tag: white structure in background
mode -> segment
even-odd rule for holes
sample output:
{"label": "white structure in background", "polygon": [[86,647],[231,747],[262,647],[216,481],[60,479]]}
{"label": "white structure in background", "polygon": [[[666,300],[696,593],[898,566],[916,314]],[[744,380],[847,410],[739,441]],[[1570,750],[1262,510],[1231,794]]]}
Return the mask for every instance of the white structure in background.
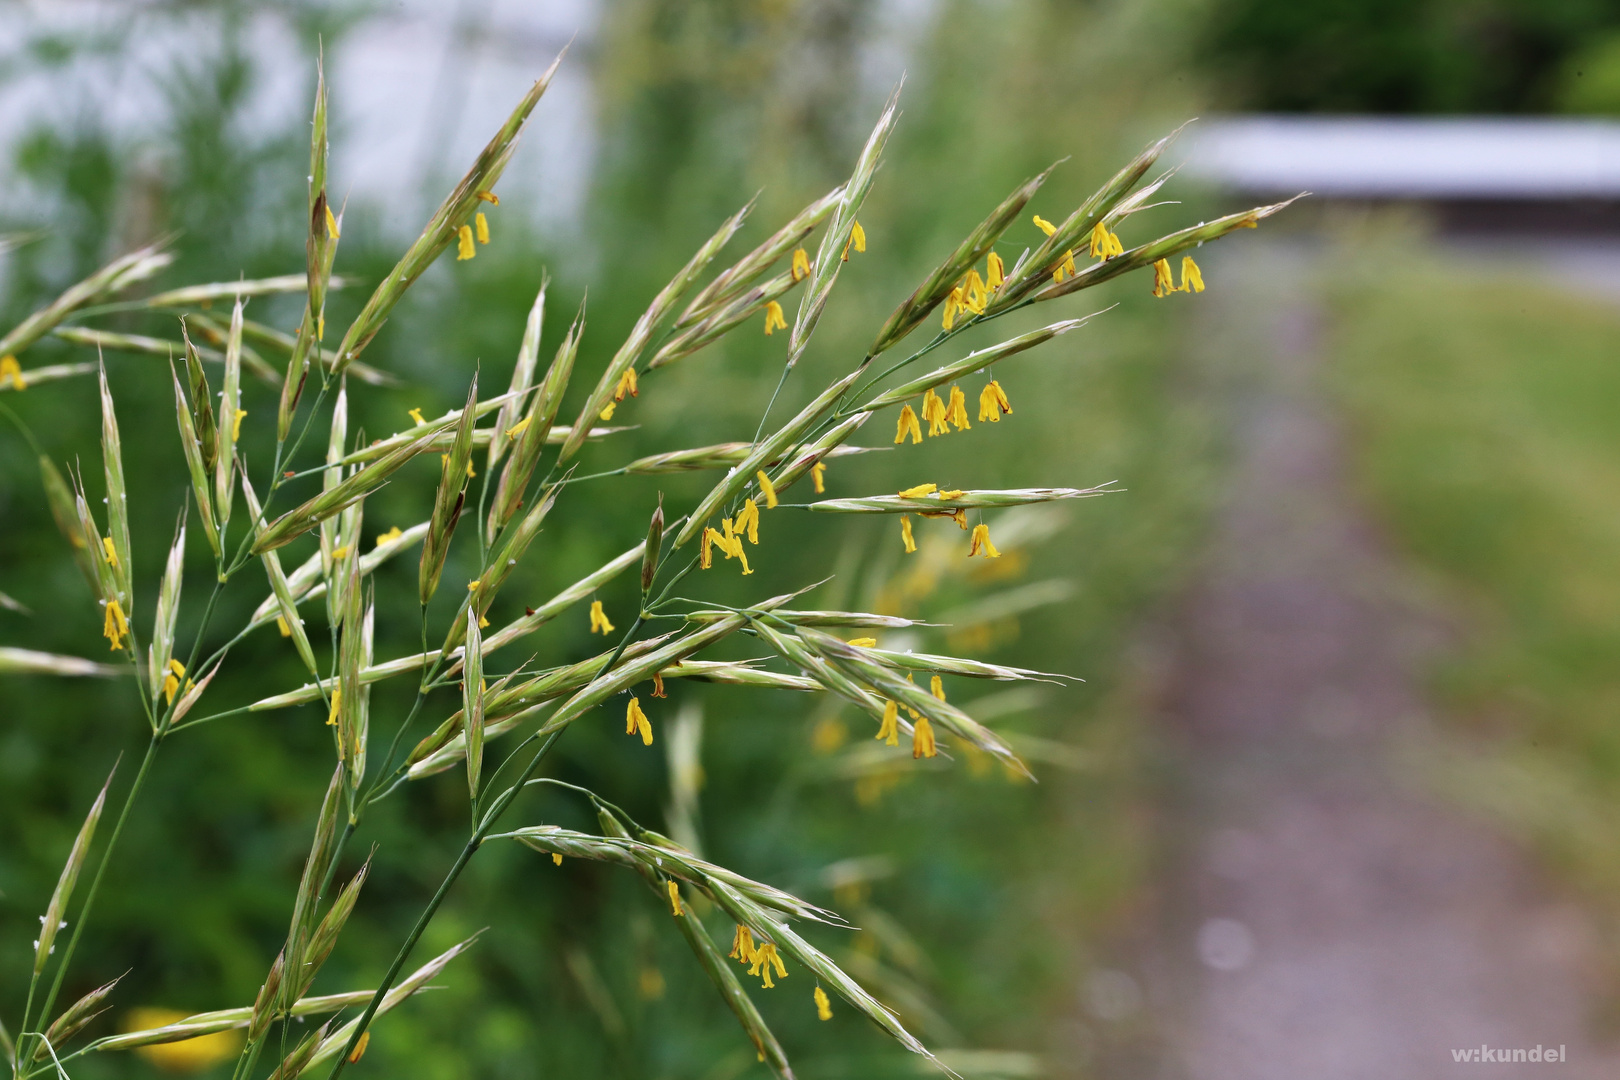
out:
{"label": "white structure in background", "polygon": [[1577,200],[1620,201],[1620,123],[1598,120],[1553,118],[1252,116],[1216,118],[1195,123],[1182,138],[1186,175],[1221,188],[1247,194],[1278,195],[1309,191],[1318,197],[1375,200],[1555,202]]}

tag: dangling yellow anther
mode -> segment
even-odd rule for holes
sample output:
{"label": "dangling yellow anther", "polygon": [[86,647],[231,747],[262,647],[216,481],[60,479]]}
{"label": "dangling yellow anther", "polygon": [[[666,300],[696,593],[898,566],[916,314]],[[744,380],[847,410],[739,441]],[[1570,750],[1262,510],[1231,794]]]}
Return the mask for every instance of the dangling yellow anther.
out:
{"label": "dangling yellow anther", "polygon": [[963,288],[958,284],[947,296],[943,306],[942,327],[948,331],[953,328],[956,316],[961,311],[965,310],[965,297]]}
{"label": "dangling yellow anther", "polygon": [[985,285],[976,269],[971,268],[963,284],[964,292],[964,299],[966,307],[976,314],[981,315],[985,313],[988,295]]}
{"label": "dangling yellow anther", "polygon": [[493,206],[497,206],[501,203],[498,197],[495,193],[488,191],[480,191],[475,193],[475,196],[478,200],[486,202]]}
{"label": "dangling yellow anther", "polygon": [[[176,695],[181,689],[182,685],[181,680],[186,676],[186,667],[176,659],[171,658],[167,663],[161,689],[166,698],[166,703],[172,705]],[[192,684],[190,680],[185,680],[185,686],[188,690]]]}
{"label": "dangling yellow anther", "polygon": [[530,426],[533,418],[532,415],[525,417],[506,432],[508,438],[514,440],[519,436]]}
{"label": "dangling yellow anther", "polygon": [[882,741],[891,746],[898,746],[898,704],[891,700],[886,703],[879,730],[875,738]]}
{"label": "dangling yellow anther", "polygon": [[965,395],[958,385],[953,385],[950,390],[947,408],[947,415],[950,421],[958,431],[967,430],[970,426],[965,405]]}
{"label": "dangling yellow anther", "polygon": [[1006,395],[997,380],[991,380],[980,393],[978,420],[982,422],[998,422],[1003,414],[1010,414],[1012,410]]}
{"label": "dangling yellow anther", "polygon": [[1092,258],[1099,258],[1104,260],[1123,253],[1124,249],[1116,234],[1110,232],[1105,223],[1099,220],[1093,228],[1090,236],[1089,253]]}
{"label": "dangling yellow anther", "polygon": [[0,358],[0,386],[10,383],[19,391],[26,390],[26,382],[18,361],[13,355],[8,354]]}
{"label": "dangling yellow anther", "polygon": [[613,632],[615,628],[605,614],[601,600],[594,600],[591,605],[589,613],[590,623],[590,632],[595,633],[599,631],[605,635]]}
{"label": "dangling yellow anther", "polygon": [[866,238],[863,227],[856,220],[852,226],[851,234],[845,245],[841,255],[842,261],[848,261],[849,249],[853,245],[855,251],[863,254],[866,250]]}
{"label": "dangling yellow anther", "polygon": [[339,239],[341,234],[339,230],[338,223],[334,215],[329,203],[324,205],[326,228],[330,238],[335,239]]}
{"label": "dangling yellow anther", "polygon": [[1053,273],[1053,282],[1061,282],[1065,275],[1072,276],[1077,273],[1073,250],[1071,249],[1065,251],[1062,261]]}
{"label": "dangling yellow anther", "polygon": [[278,615],[276,619],[277,624],[280,635],[284,638],[289,638],[291,634],[290,628],[287,623],[285,617]]}
{"label": "dangling yellow anther", "polygon": [[941,676],[936,674],[931,678],[930,690],[933,696],[940,701],[946,701],[946,696],[943,687]]}
{"label": "dangling yellow anther", "polygon": [[931,758],[937,755],[937,750],[931,724],[927,717],[919,717],[914,720],[913,743],[913,759],[925,757]]}
{"label": "dangling yellow anther", "polygon": [[930,483],[925,483],[901,490],[896,494],[901,498],[922,498],[935,493],[938,489],[936,484]]}
{"label": "dangling yellow anther", "polygon": [[607,421],[611,420],[617,405],[617,401],[609,401],[599,414],[599,419],[603,421]]}
{"label": "dangling yellow anther", "polygon": [[809,275],[811,269],[808,257],[805,251],[802,247],[795,250],[792,257],[791,272],[792,278],[796,282]]}
{"label": "dangling yellow anther", "polygon": [[753,955],[753,963],[749,970],[750,975],[763,976],[763,988],[773,988],[772,969],[775,969],[777,977],[787,977],[787,970],[773,942],[763,942],[757,946]]}
{"label": "dangling yellow anther", "polygon": [[682,913],[682,909],[678,885],[676,881],[672,879],[667,882],[667,890],[670,901],[673,916],[678,918]]}
{"label": "dangling yellow anther", "polygon": [[419,426],[426,424],[425,419],[420,408],[413,408],[408,410],[408,414],[415,424]]}
{"label": "dangling yellow anther", "polygon": [[1191,256],[1185,256],[1182,261],[1181,272],[1181,284],[1178,291],[1201,293],[1205,288],[1200,269]]}
{"label": "dangling yellow anther", "polygon": [[490,241],[490,235],[487,218],[483,212],[478,212],[475,217],[475,232],[478,243],[487,245]]}
{"label": "dangling yellow anther", "polygon": [[825,494],[824,481],[824,477],[827,467],[824,462],[817,461],[811,468],[811,476],[814,487],[814,493],[819,494]]}
{"label": "dangling yellow anther", "polygon": [[760,515],[757,504],[753,498],[746,500],[734,523],[734,527],[739,534],[746,533],[750,543],[758,546],[758,528]]}
{"label": "dangling yellow anther", "polygon": [[765,321],[764,332],[766,336],[771,336],[776,329],[787,329],[788,325],[785,319],[785,312],[779,302],[773,300],[768,302],[765,308]]}
{"label": "dangling yellow anther", "polygon": [[1004,281],[1005,268],[1003,260],[995,251],[988,253],[985,279],[987,287],[992,290],[999,289]]}
{"label": "dangling yellow anther", "polygon": [[122,647],[122,639],[129,635],[129,629],[126,617],[117,598],[106,600],[103,634],[111,643],[110,651],[115,651]]}
{"label": "dangling yellow anther", "polygon": [[233,421],[232,440],[239,440],[242,421],[248,413],[247,410],[237,409]]}
{"label": "dangling yellow anther", "polygon": [[821,987],[817,986],[814,990],[813,997],[819,1020],[826,1021],[832,1019],[832,1013],[828,996]]}
{"label": "dangling yellow anther", "polygon": [[463,224],[458,231],[458,252],[457,261],[470,260],[476,256],[473,234],[471,227]]}
{"label": "dangling yellow anther", "polygon": [[898,419],[896,436],[894,441],[897,445],[903,442],[909,433],[913,444],[922,443],[922,435],[920,425],[916,414],[909,404],[903,407]]}
{"label": "dangling yellow anther", "polygon": [[101,539],[105,556],[105,560],[114,570],[119,569],[119,562],[114,544],[111,537]]}
{"label": "dangling yellow anther", "polygon": [[970,542],[969,558],[982,552],[986,558],[999,558],[1000,554],[991,541],[987,524],[981,523],[973,527]]}
{"label": "dangling yellow anther", "polygon": [[1037,214],[1032,217],[1033,222],[1046,236],[1050,237],[1056,233],[1056,227],[1051,223]]}
{"label": "dangling yellow anther", "polygon": [[929,429],[928,433],[930,437],[949,433],[949,429],[946,423],[946,408],[943,400],[939,398],[934,389],[929,389],[925,393],[922,404],[921,413],[923,419],[928,421]]}
{"label": "dangling yellow anther", "polygon": [[555,866],[562,866],[563,856],[559,853],[552,853],[552,859]]}
{"label": "dangling yellow anther", "polygon": [[376,546],[380,547],[386,544],[398,539],[403,535],[402,530],[396,526],[386,532],[376,535]]}
{"label": "dangling yellow anther", "polygon": [[774,509],[778,504],[778,500],[773,483],[764,471],[756,471],[756,478],[765,497],[767,509]]}
{"label": "dangling yellow anther", "polygon": [[367,1030],[362,1032],[360,1038],[356,1043],[354,1050],[350,1053],[347,1059],[350,1064],[358,1063],[365,1053],[370,1041],[371,1032]]}
{"label": "dangling yellow anther", "polygon": [[639,698],[632,697],[627,707],[626,718],[626,734],[634,735],[639,733],[644,744],[650,746],[653,742],[653,735],[649,720],[639,705]]}
{"label": "dangling yellow anther", "polygon": [[326,724],[329,726],[335,726],[338,722],[339,715],[341,707],[341,687],[334,688],[331,699],[329,714]]}
{"label": "dangling yellow anther", "polygon": [[728,955],[743,964],[752,964],[756,948],[751,932],[747,927],[739,924],[736,928],[732,949]]}
{"label": "dangling yellow anther", "polygon": [[1176,290],[1173,281],[1171,268],[1167,260],[1162,258],[1153,262],[1154,280],[1152,295],[1157,298],[1163,298],[1168,296]]}
{"label": "dangling yellow anther", "polygon": [[909,515],[902,515],[901,520],[901,529],[903,546],[906,554],[914,553],[917,549],[913,536],[911,520]]}
{"label": "dangling yellow anther", "polygon": [[625,369],[618,380],[613,397],[615,401],[623,401],[626,396],[639,397],[637,372],[632,366]]}

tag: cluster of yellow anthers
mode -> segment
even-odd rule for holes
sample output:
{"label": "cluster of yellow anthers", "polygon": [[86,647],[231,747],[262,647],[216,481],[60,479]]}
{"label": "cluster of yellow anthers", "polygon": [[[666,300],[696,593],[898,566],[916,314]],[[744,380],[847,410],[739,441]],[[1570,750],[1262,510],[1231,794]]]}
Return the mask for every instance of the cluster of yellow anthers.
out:
{"label": "cluster of yellow anthers", "polygon": [[[632,365],[623,372],[615,388],[613,399],[599,412],[599,418],[605,422],[611,419],[618,404],[624,400],[626,396],[639,397],[638,377],[635,369]],[[523,422],[508,432],[509,437],[515,438],[527,424],[528,417]]]}
{"label": "cluster of yellow anthers", "polygon": [[[937,755],[937,747],[930,720],[907,705],[906,710],[913,723],[913,759],[926,757],[931,758]],[[899,746],[898,716],[900,707],[897,702],[891,700],[886,703],[879,730],[874,738],[890,746]],[[941,677],[936,675],[931,678],[930,690],[933,696],[942,702],[946,700]],[[876,644],[875,640],[866,638],[853,639],[849,644],[870,646]],[[914,681],[911,675],[907,675],[908,681]]]}
{"label": "cluster of yellow anthers", "polygon": [[615,627],[609,620],[604,611],[602,602],[596,599],[591,605],[589,613],[591,633],[601,632],[604,636],[614,631]]}
{"label": "cluster of yellow anthers", "polygon": [[947,296],[943,308],[942,325],[945,330],[952,329],[958,315],[965,311],[978,315],[984,314],[991,294],[1003,285],[1005,268],[1002,260],[994,251],[987,255],[986,272],[982,278],[976,268],[971,268],[966,275]]}
{"label": "cluster of yellow anthers", "polygon": [[0,386],[4,386],[9,382],[19,391],[26,390],[26,382],[19,364],[13,355],[7,354],[0,358]]}
{"label": "cluster of yellow anthers", "polygon": [[176,694],[182,692],[182,680],[184,692],[188,692],[193,688],[194,684],[192,680],[186,677],[186,670],[185,665],[176,659],[171,658],[167,663],[164,677],[161,688],[167,704],[173,704]]}
{"label": "cluster of yellow anthers", "polygon": [[[736,928],[733,945],[729,957],[737,960],[742,964],[749,965],[749,975],[761,976],[764,988],[774,988],[772,976],[773,967],[777,978],[785,978],[789,974],[773,942],[763,942],[756,944],[749,929],[739,924]],[[818,999],[818,1011],[822,1004]]]}
{"label": "cluster of yellow anthers", "polygon": [[[962,489],[940,490],[935,484],[926,483],[897,492],[898,496],[902,498],[951,500],[959,498],[965,493]],[[990,541],[988,525],[981,522],[973,527],[970,539],[969,557],[981,554],[988,558],[1000,558],[1000,553]],[[920,515],[926,517],[945,517],[953,519],[961,529],[968,530],[965,508],[943,508],[937,511],[917,510]],[[901,516],[902,541],[907,554],[917,551],[909,514]]]}
{"label": "cluster of yellow anthers", "polygon": [[1153,296],[1163,298],[1174,292],[1202,292],[1205,288],[1199,268],[1191,256],[1185,256],[1182,261],[1181,274],[1181,284],[1177,286],[1173,284],[1171,267],[1166,259],[1159,259],[1153,264],[1154,276]]}
{"label": "cluster of yellow anthers", "polygon": [[[476,256],[476,248],[474,244],[475,229],[478,243],[487,245],[490,241],[488,222],[485,214],[480,210],[475,216],[473,225],[462,224],[458,229],[458,250],[457,261],[469,260]],[[499,199],[493,192],[481,191],[476,193],[477,199],[493,206],[499,205]]]}
{"label": "cluster of yellow anthers", "polygon": [[[953,385],[949,390],[948,399],[941,398],[933,388],[925,392],[921,407],[921,420],[929,421],[928,437],[951,434],[950,424],[959,432],[971,428],[966,408],[966,396],[959,386]],[[1009,400],[997,380],[991,380],[980,392],[979,399],[978,420],[982,422],[999,422],[1001,416],[1012,412]],[[913,444],[922,443],[923,435],[918,413],[908,404],[903,406],[898,418],[895,445],[902,444],[909,435]]]}
{"label": "cluster of yellow anthers", "polygon": [[[742,543],[745,535],[749,543],[757,546],[760,512],[756,499],[749,497],[735,517],[722,518],[722,530],[705,527],[702,537],[699,559],[699,569],[709,569],[712,565],[712,548],[717,547],[728,560],[734,558],[739,559],[744,576],[752,573]],[[761,470],[755,473],[768,510],[778,506],[778,498],[773,484],[765,472]],[[818,492],[822,491],[821,473],[816,473],[813,478]]]}

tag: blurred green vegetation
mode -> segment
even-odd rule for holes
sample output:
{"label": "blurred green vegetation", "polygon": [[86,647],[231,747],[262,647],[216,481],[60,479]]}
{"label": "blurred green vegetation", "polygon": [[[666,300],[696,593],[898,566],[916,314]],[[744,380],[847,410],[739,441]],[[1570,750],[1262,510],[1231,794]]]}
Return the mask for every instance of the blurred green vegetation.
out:
{"label": "blurred green vegetation", "polygon": [[1612,303],[1517,273],[1435,265],[1413,251],[1407,269],[1393,269],[1384,244],[1375,270],[1366,261],[1334,295],[1333,372],[1357,432],[1359,477],[1394,535],[1432,576],[1444,603],[1457,611],[1458,642],[1435,671],[1434,685],[1456,741],[1442,774],[1457,796],[1535,840],[1613,921],[1620,888],[1620,864],[1613,855],[1613,822],[1620,807],[1620,736],[1614,721],[1620,690],[1613,658],[1620,647],[1620,373],[1613,358],[1620,317]]}
{"label": "blurred green vegetation", "polygon": [[1212,0],[1193,13],[1197,23],[1195,53],[1226,107],[1281,112],[1445,113],[1620,112],[1620,8],[1605,0]]}
{"label": "blurred green vegetation", "polygon": [[[811,935],[877,989],[930,1044],[1066,1054],[1074,984],[1102,928],[1129,902],[1140,866],[1139,727],[1116,671],[1136,617],[1179,580],[1212,470],[1203,419],[1174,392],[1184,303],[1155,303],[1134,279],[1062,303],[1064,317],[1120,303],[1105,319],[998,370],[1015,414],[925,446],[833,462],[828,491],[851,495],[932,480],[948,487],[1120,483],[1127,492],[1034,518],[988,574],[941,556],[934,586],[901,559],[897,525],[766,516],[747,582],[723,564],[701,581],[705,595],[736,603],[836,573],[817,605],[898,603],[907,614],[944,615],[1023,582],[1071,581],[1070,598],[956,639],[928,630],[915,644],[1085,676],[1085,685],[1010,696],[994,685],[949,684],[950,697],[999,713],[996,727],[1068,761],[1029,786],[964,766],[918,769],[906,754],[867,766],[868,724],[813,700],[671,682],[669,700],[649,703],[661,742],[643,749],[605,716],[578,725],[561,744],[550,773],[599,790],[655,829],[666,826],[668,725],[683,708],[705,710],[699,840],[715,860],[848,911],[865,933]],[[587,215],[588,254],[539,234],[510,200],[491,215],[495,241],[470,264],[441,263],[421,281],[365,356],[405,382],[391,391],[351,386],[351,426],[376,436],[459,402],[476,365],[486,386],[504,384],[541,274],[554,274],[541,358],[548,358],[588,287],[590,299],[578,383],[588,387],[654,292],[725,215],[762,190],[739,252],[843,177],[888,88],[861,74],[878,7],[859,0],[773,4],[628,1],[609,5],[593,69],[601,150]],[[948,2],[913,42],[901,127],[863,217],[870,248],[846,269],[814,347],[784,396],[793,405],[858,356],[887,312],[1015,183],[1072,153],[1031,209],[1058,218],[1145,141],[1188,115],[1187,88],[1152,77],[1151,57],[1176,31],[1164,13],[1053,2],[1003,6]],[[568,1074],[707,1078],[765,1074],[643,884],[628,874],[491,844],[475,861],[418,950],[417,961],[486,926],[479,945],[438,980],[445,988],[382,1021],[360,1070],[431,1077]],[[224,718],[171,739],[131,820],[65,992],[69,998],[125,971],[110,1021],[135,1004],[206,1010],[250,1002],[280,941],[332,752],[318,709]],[[75,127],[37,126],[17,149],[27,197],[9,201],[10,228],[44,233],[8,255],[3,311],[8,325],[121,249],[172,231],[179,260],[155,287],[299,270],[308,120],[303,108],[266,130],[244,122],[249,92],[263,75],[233,5],[224,5],[213,36],[176,60],[161,145],[132,146],[89,114]],[[120,751],[127,767],[146,739],[129,683],[7,679],[0,735],[0,972],[25,972],[33,930],[86,804]],[[462,842],[466,813],[464,781],[454,771],[410,786],[372,811],[341,873],[377,846],[372,878],[316,993],[372,985]],[[582,473],[642,454],[749,436],[786,345],[748,328],[651,379],[616,417],[639,428],[585,452]],[[46,512],[30,447],[9,428],[0,435],[0,586],[35,612],[0,611],[0,641],[94,656],[101,619]],[[498,626],[636,542],[659,490],[677,507],[708,490],[713,474],[630,479],[569,490],[490,617]],[[161,360],[109,355],[132,487],[138,625],[149,625],[160,562],[187,491]],[[818,1025],[805,972],[755,996],[804,1077],[911,1074],[914,1061],[845,1009]],[[56,462],[81,461],[99,491],[94,384],[73,379],[4,396]],[[272,630],[238,646],[204,708],[225,709],[303,682],[302,667]],[[336,269],[368,283],[335,301],[328,319],[340,326],[399,253],[380,206],[351,206]],[[378,572],[378,657],[416,648],[415,553]],[[367,502],[366,536],[425,518],[435,475],[424,463]],[[499,660],[562,663],[595,653],[582,606]],[[249,383],[244,438],[250,464],[268,458],[275,388]],[[266,590],[251,566],[221,602],[209,641],[239,627]],[[595,828],[580,804],[536,793],[508,819]],[[343,9],[289,8],[311,56],[317,29],[336,56]],[[209,578],[196,528],[179,640],[189,640]],[[413,689],[399,681],[375,689],[372,732],[386,739]],[[441,629],[473,564],[461,537],[432,616]],[[147,1075],[150,1066],[126,1055],[80,1059],[75,1076]],[[1196,217],[1188,208],[1156,210],[1126,226],[1126,242]],[[966,542],[948,521],[920,528],[924,561]],[[872,880],[833,891],[829,866],[868,857]],[[623,579],[601,592],[611,618],[631,617],[635,586]],[[255,302],[250,315],[290,330],[297,302]],[[120,316],[99,325],[172,336],[175,328],[150,317]],[[24,986],[11,975],[0,984],[0,1014],[14,1024]],[[84,359],[84,351],[45,341],[24,362]],[[856,441],[887,447],[892,417],[878,417]],[[1005,243],[1008,262],[1039,234],[1022,222]],[[441,692],[411,739],[458,706]],[[1023,328],[1007,320],[971,347]],[[590,967],[612,1003],[592,997]]]}

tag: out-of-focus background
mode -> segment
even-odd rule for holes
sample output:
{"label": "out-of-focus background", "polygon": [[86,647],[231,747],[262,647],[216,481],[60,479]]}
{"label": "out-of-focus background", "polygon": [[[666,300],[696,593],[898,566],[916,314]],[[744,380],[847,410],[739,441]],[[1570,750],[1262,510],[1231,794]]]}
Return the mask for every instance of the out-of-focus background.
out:
{"label": "out-of-focus background", "polygon": [[[1620,513],[1620,133],[1620,7],[1605,0],[666,0],[0,4],[0,308],[8,326],[113,255],[168,235],[179,257],[159,286],[299,272],[313,58],[323,50],[334,112],[330,191],[347,206],[337,272],[359,278],[331,316],[351,314],[532,78],[570,41],[570,54],[503,181],[492,242],[473,263],[430,270],[367,354],[401,384],[360,398],[355,423],[379,434],[459,402],[472,368],[505,380],[541,275],[553,277],[542,356],[588,291],[585,370],[605,362],[650,297],[725,215],[759,192],[746,244],[841,179],[891,87],[905,74],[904,115],[863,218],[869,253],[847,270],[809,365],[828,373],[1007,190],[1065,156],[1032,210],[1062,216],[1143,144],[1189,119],[1167,205],[1127,224],[1126,244],[1274,194],[1318,194],[1200,257],[1209,291],[1161,303],[1136,276],[1067,303],[1109,314],[1003,376],[1015,414],[927,447],[929,475],[965,486],[1122,484],[1123,494],[1008,520],[996,573],[969,574],[939,535],[905,565],[889,532],[820,529],[759,549],[761,570],[838,572],[824,605],[883,605],[947,623],[907,642],[1083,676],[1080,686],[961,694],[1035,761],[1041,784],[873,756],[863,725],[817,703],[688,685],[657,705],[685,734],[635,754],[604,730],[570,738],[556,767],[728,864],[847,911],[864,932],[829,946],[962,1075],[994,1077],[1430,1077],[1452,1070],[1454,1049],[1565,1045],[1561,1075],[1612,1075],[1620,1001]],[[380,1024],[361,1071],[429,1077],[587,1075],[726,1080],[765,1072],[636,881],[493,849],[462,879],[425,946],[490,929],[435,993]],[[220,720],[174,740],[126,836],[68,995],[127,972],[101,1031],[138,1005],[197,1011],[249,1003],[280,940],[331,751],[311,708]],[[36,922],[85,805],[113,757],[143,744],[127,685],[0,675],[0,1017],[16,1017]],[[0,644],[92,654],[100,619],[45,509],[32,447],[9,423],[0,430]],[[459,844],[465,794],[454,772],[409,788],[368,826],[379,848],[371,885],[317,989],[370,985]],[[636,402],[623,456],[746,437],[782,341],[747,335],[679,367]],[[143,611],[185,489],[160,359],[108,354],[128,455]],[[803,1077],[918,1076],[918,1062],[845,1012],[818,1024],[802,977],[756,995]],[[656,489],[690,498],[708,481],[674,476],[613,504],[573,505],[593,526],[548,534],[509,592],[541,598],[636,541]],[[92,383],[71,379],[3,396],[58,463],[98,453]],[[237,651],[250,672],[210,690],[224,707],[302,675],[278,637],[260,633]],[[422,517],[421,477],[370,500],[375,532]],[[890,486],[896,468],[879,453],[832,471],[840,494]],[[414,647],[414,603],[379,611],[379,655]],[[584,625],[549,626],[533,646],[560,663],[592,652]],[[74,1076],[147,1076],[159,1066],[128,1054],[79,1059]],[[577,805],[538,798],[532,819],[585,824]],[[414,557],[388,569],[378,597],[411,592]],[[84,349],[47,339],[26,364],[86,358]],[[290,330],[298,304],[266,300],[251,314]],[[247,589],[219,621],[239,623],[260,597]],[[632,611],[629,584],[604,592],[610,614]],[[408,706],[408,689],[388,687],[372,713]],[[274,412],[274,390],[253,385],[249,412]]]}

